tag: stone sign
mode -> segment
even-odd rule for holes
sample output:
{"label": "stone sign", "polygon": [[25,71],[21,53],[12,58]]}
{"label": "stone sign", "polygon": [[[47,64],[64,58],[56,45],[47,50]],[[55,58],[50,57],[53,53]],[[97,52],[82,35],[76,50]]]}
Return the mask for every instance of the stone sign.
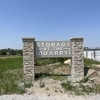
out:
{"label": "stone sign", "polygon": [[84,49],[83,44],[83,38],[73,38],[69,40],[71,41],[35,41],[35,38],[22,38],[23,42],[23,66],[24,76],[25,82],[34,82],[35,78],[35,58],[37,57],[42,58],[59,57],[71,57],[71,76],[72,80],[77,81],[81,80],[84,76],[84,60],[83,47]]}
{"label": "stone sign", "polygon": [[56,57],[71,57],[71,45],[70,41],[35,41],[35,57],[41,58]]}

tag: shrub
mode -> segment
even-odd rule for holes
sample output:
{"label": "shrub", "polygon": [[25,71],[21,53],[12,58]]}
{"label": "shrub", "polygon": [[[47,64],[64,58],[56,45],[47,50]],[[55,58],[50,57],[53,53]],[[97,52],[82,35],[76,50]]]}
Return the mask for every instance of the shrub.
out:
{"label": "shrub", "polygon": [[66,82],[68,83],[61,83],[61,86],[67,91],[74,91],[75,87],[71,85],[71,82],[69,81]]}

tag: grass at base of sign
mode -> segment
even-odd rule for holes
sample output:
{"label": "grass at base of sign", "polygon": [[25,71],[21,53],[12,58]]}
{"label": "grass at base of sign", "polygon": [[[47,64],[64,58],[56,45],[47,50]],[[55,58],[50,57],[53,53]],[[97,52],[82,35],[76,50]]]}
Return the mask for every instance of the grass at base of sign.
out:
{"label": "grass at base of sign", "polygon": [[84,85],[80,83],[79,86],[73,86],[70,81],[65,82],[67,83],[62,82],[64,83],[61,83],[61,86],[64,88],[65,92],[72,93],[77,95],[81,95],[88,94],[88,95],[92,93],[96,93],[94,94],[99,93],[100,93],[100,86],[98,85],[94,85],[93,87],[87,86],[89,85],[85,86]]}
{"label": "grass at base of sign", "polygon": [[87,66],[91,66],[93,64],[100,64],[100,61],[96,61],[88,58],[84,58],[84,66],[86,67]]}
{"label": "grass at base of sign", "polygon": [[[0,74],[0,95],[5,94],[11,94],[15,93],[20,94],[25,93],[25,87],[24,83],[25,83],[23,79],[23,73],[22,69],[16,69],[14,70],[9,70],[5,72],[1,73]],[[22,84],[23,83],[23,85],[19,85]]]}
{"label": "grass at base of sign", "polygon": [[[3,58],[1,56],[0,61],[0,94],[7,94],[18,93],[20,94],[25,92],[25,86],[29,87],[31,84],[26,85],[23,79],[23,57],[9,57],[11,58],[7,57]],[[35,78],[40,79],[45,77],[49,77],[54,79],[57,80],[61,81],[67,79],[67,76],[59,75],[56,74],[56,75],[53,73],[54,69],[59,68],[57,67],[61,67],[61,65],[55,66],[48,66],[48,67],[44,65],[51,63],[49,64],[59,62],[61,62],[63,63],[63,61],[69,58],[49,58],[47,59],[36,59],[39,60],[35,63],[38,65],[43,65],[41,66],[37,66],[39,67],[35,68],[37,72],[36,71],[37,77]],[[93,88],[85,87],[81,85],[79,86],[83,89],[81,91],[79,87],[79,89],[75,87],[71,86],[70,82],[67,83],[62,83],[62,87],[66,89],[64,90],[71,91],[75,91],[77,95],[78,94],[79,94],[83,92],[91,93],[95,92],[100,93],[100,89],[99,86],[95,86],[95,90],[91,89]],[[100,64],[100,62],[97,62],[89,59],[85,59],[84,62],[86,66],[96,63],[94,64]],[[18,86],[22,83],[24,83],[22,87]],[[84,80],[84,82],[86,81],[85,78],[82,82],[82,84]],[[42,72],[40,73],[38,75],[38,72]]]}

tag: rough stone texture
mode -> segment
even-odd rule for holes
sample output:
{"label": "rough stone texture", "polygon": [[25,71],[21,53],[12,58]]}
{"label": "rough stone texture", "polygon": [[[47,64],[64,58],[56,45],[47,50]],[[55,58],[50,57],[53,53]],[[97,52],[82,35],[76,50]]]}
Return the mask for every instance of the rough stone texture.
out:
{"label": "rough stone texture", "polygon": [[84,60],[83,47],[83,38],[72,38],[71,40],[70,38],[71,44],[72,49],[71,47],[72,53],[72,60],[71,73],[72,81],[77,81],[81,80],[84,76]]}
{"label": "rough stone texture", "polygon": [[35,78],[34,69],[34,40],[36,39],[32,38],[22,38],[23,42],[23,64],[24,78],[26,83],[30,83],[34,82],[34,76]]}
{"label": "rough stone texture", "polygon": [[[84,76],[84,61],[83,46],[83,38],[72,38],[71,40],[70,38],[71,43],[72,59],[71,66],[72,64],[71,71],[71,76],[73,81],[77,81],[81,80]],[[25,81],[29,83],[30,82],[34,82],[34,75],[35,77],[34,68],[34,56],[35,58],[34,53],[34,40],[36,39],[32,38],[22,38],[23,42],[23,65],[24,77]]]}

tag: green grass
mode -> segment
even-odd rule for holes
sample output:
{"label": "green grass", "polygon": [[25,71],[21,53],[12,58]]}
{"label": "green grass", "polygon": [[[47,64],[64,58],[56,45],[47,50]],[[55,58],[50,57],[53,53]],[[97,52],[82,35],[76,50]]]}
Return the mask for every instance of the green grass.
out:
{"label": "green grass", "polygon": [[61,85],[64,89],[66,93],[67,92],[73,93],[77,95],[80,95],[94,93],[100,93],[98,92],[99,90],[99,89],[95,87],[95,91],[93,87],[92,88],[88,86],[85,86],[81,84],[78,85],[80,86],[75,86],[71,85],[71,82],[69,81],[66,83],[61,83]]}
{"label": "green grass", "polygon": [[86,83],[88,81],[89,77],[84,77],[83,79],[78,82],[80,83]]}
{"label": "green grass", "polygon": [[21,69],[17,69],[15,70],[10,70],[0,74],[0,94],[11,94],[16,93],[21,94],[25,92],[25,88],[23,88],[19,87],[18,83],[19,84],[25,81],[23,79],[23,74]]}
{"label": "green grass", "polygon": [[[24,82],[23,77],[23,57],[18,57],[12,56],[14,57],[0,57],[0,94],[5,94],[20,93],[24,93],[25,91],[25,90],[18,87],[18,83]],[[35,62],[36,60],[36,64],[37,66],[35,68],[35,73],[37,74],[37,78],[40,79],[43,77],[43,78],[47,76],[53,78],[53,79],[62,81],[63,80],[68,78],[66,76],[58,75],[53,75],[53,73],[54,69],[59,67],[64,66],[62,63],[60,65],[56,66],[47,66],[45,65],[53,62],[54,64],[54,58],[53,60],[47,59],[36,59]],[[83,89],[80,91],[77,87],[73,86],[72,86],[70,82],[66,82],[68,83],[63,83],[61,84],[63,88],[65,88],[66,91],[73,91],[77,93],[75,94],[80,94],[80,92],[89,92],[90,93],[94,91],[95,92],[96,91],[97,93],[100,92],[100,86],[96,86],[95,89],[95,91],[92,88],[88,87],[84,87],[83,85],[79,85],[81,86],[79,87]],[[90,59],[86,59],[85,57],[84,62],[85,66],[91,66],[91,64],[100,64],[100,62],[95,61]],[[88,79],[89,78],[84,78],[84,79],[79,82],[81,83],[85,83]],[[32,85],[30,84],[25,84],[25,87],[29,87]],[[43,66],[38,66],[38,65],[42,65]]]}
{"label": "green grass", "polygon": [[[11,57],[0,57],[0,73],[6,71],[10,69],[11,70],[13,70],[19,68],[23,68],[23,58],[19,56],[13,56]],[[39,65],[43,65],[41,66],[48,64],[53,63],[51,62],[54,62],[49,59],[37,59],[35,60],[36,62],[37,67]],[[90,66],[92,64],[100,64],[100,62],[89,59],[86,59],[85,57],[84,62],[85,67],[86,66]],[[61,66],[61,65],[60,64],[60,66]],[[52,65],[52,67],[53,67],[53,66]]]}
{"label": "green grass", "polygon": [[8,70],[12,70],[20,68],[23,68],[23,58],[21,57],[13,57],[7,58],[9,57],[5,58],[7,57],[3,58],[0,58],[0,73],[3,72],[4,72]]}
{"label": "green grass", "polygon": [[12,56],[14,57],[9,56],[11,57],[0,57],[0,94],[6,94],[19,93],[20,94],[25,92],[25,89],[22,89],[17,85],[23,81],[24,83],[23,76],[23,70],[22,72],[23,64],[23,58],[22,57],[18,57]]}
{"label": "green grass", "polygon": [[74,86],[72,86],[70,81],[67,81],[67,83],[61,83],[61,86],[67,91],[73,91],[77,88]]}
{"label": "green grass", "polygon": [[60,75],[58,76],[51,76],[51,78],[55,79],[53,80],[58,80],[62,81],[68,78],[66,77],[68,76],[64,76]]}
{"label": "green grass", "polygon": [[100,62],[99,61],[91,60],[93,59],[84,58],[84,66],[86,67],[87,66],[91,66],[93,64],[100,64]]}

